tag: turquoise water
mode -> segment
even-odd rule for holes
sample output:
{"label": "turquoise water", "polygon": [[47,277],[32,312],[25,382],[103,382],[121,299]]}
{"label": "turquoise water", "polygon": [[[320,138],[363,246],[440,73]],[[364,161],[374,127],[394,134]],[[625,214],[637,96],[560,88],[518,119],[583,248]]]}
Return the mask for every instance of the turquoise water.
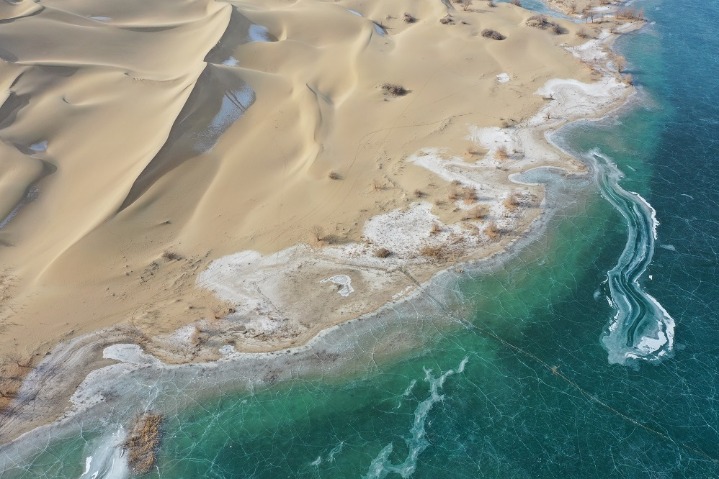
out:
{"label": "turquoise water", "polygon": [[[637,300],[637,312],[645,311],[647,294],[657,300],[677,324],[671,354],[610,363],[614,346],[602,341],[621,297],[612,295],[606,275],[620,263],[630,232],[627,221],[651,226],[641,206],[628,219],[611,203],[612,195],[596,186],[571,185],[559,198],[563,205],[542,237],[493,274],[468,273],[445,283],[411,305],[384,314],[385,325],[346,347],[339,371],[329,366],[248,393],[225,383],[199,394],[188,378],[183,385],[170,371],[162,378],[145,378],[148,392],[156,386],[163,394],[144,393],[144,405],[169,412],[157,467],[147,478],[533,478],[578,477],[620,478],[719,477],[719,191],[719,42],[712,19],[719,17],[719,3],[690,0],[678,15],[674,4],[660,1],[642,2],[653,26],[621,40],[619,47],[629,59],[640,93],[633,108],[601,123],[578,125],[565,132],[561,143],[590,160],[592,151],[612,160],[626,176],[619,183],[624,190],[638,193],[655,211],[660,224],[647,270],[620,293]],[[112,409],[105,420],[68,429],[65,438],[47,439],[37,451],[3,472],[2,477],[80,478],[88,456],[98,457],[100,439],[116,430]],[[628,314],[626,338],[650,329],[638,314]],[[642,202],[635,195],[623,197],[626,213]],[[640,253],[649,240],[632,242],[631,253]],[[119,475],[106,460],[107,478]],[[627,339],[619,344],[631,350],[633,343]]]}

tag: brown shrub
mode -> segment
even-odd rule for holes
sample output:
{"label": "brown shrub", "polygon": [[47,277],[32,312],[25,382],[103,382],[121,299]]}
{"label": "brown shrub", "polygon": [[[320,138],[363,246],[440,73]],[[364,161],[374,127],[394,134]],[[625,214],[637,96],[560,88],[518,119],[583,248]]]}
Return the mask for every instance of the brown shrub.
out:
{"label": "brown shrub", "polygon": [[446,247],[439,245],[426,245],[420,249],[420,254],[428,258],[440,261],[445,259],[450,255]]}
{"label": "brown shrub", "polygon": [[481,33],[482,37],[489,38],[495,40],[502,40],[506,39],[506,36],[495,30],[489,29],[484,29]]}
{"label": "brown shrub", "polygon": [[169,250],[164,252],[163,251],[162,258],[168,261],[175,261],[183,259],[181,255],[175,252]]}
{"label": "brown shrub", "polygon": [[417,22],[417,18],[410,14],[405,12],[403,16],[403,21],[410,24],[415,23]]}
{"label": "brown shrub", "polygon": [[490,240],[494,241],[500,238],[501,234],[501,230],[498,227],[495,222],[491,221],[493,222],[488,223],[485,229],[485,233],[488,237]]}
{"label": "brown shrub", "polygon": [[389,96],[398,97],[407,95],[410,91],[406,89],[400,85],[390,83],[386,83],[381,86],[384,93]]}
{"label": "brown shrub", "polygon": [[497,159],[501,161],[506,161],[510,159],[510,154],[506,146],[502,145],[497,149],[496,154]]}
{"label": "brown shrub", "polygon": [[463,188],[462,193],[462,197],[466,203],[471,203],[477,200],[477,193],[475,189],[475,188],[468,186]]}
{"label": "brown shrub", "polygon": [[330,171],[328,175],[329,178],[333,180],[338,180],[342,179],[342,177],[338,172],[334,171]]}
{"label": "brown shrub", "polygon": [[453,18],[449,15],[445,15],[447,16],[441,18],[440,21],[441,24],[448,25],[453,25],[455,22]]}
{"label": "brown shrub", "polygon": [[618,19],[636,20],[643,21],[645,20],[644,11],[632,8],[623,8],[618,10],[616,15]]}
{"label": "brown shrub", "polygon": [[576,33],[577,36],[583,39],[586,39],[593,38],[591,34],[584,28],[580,28]]}
{"label": "brown shrub", "polygon": [[553,33],[558,34],[562,34],[567,33],[566,29],[557,23],[551,21],[544,15],[534,15],[526,20],[526,25],[531,27],[538,28],[544,30],[550,29]]}
{"label": "brown shrub", "polygon": [[390,257],[392,253],[389,249],[385,248],[379,248],[374,252],[374,256],[380,258],[385,258]]}
{"label": "brown shrub", "polygon": [[452,201],[456,201],[462,197],[462,189],[457,185],[453,183],[450,187],[450,190],[448,194],[448,199]]}
{"label": "brown shrub", "polygon": [[489,209],[484,205],[478,205],[469,210],[464,218],[466,220],[477,220],[485,218],[489,213]]}
{"label": "brown shrub", "polygon": [[512,211],[516,210],[521,204],[521,200],[516,194],[512,194],[506,198],[503,202],[503,205],[507,210]]}
{"label": "brown shrub", "polygon": [[160,441],[160,427],[163,419],[162,415],[157,414],[145,413],[138,419],[123,446],[128,455],[128,462],[132,470],[137,474],[144,474],[150,471],[155,462],[157,449]]}

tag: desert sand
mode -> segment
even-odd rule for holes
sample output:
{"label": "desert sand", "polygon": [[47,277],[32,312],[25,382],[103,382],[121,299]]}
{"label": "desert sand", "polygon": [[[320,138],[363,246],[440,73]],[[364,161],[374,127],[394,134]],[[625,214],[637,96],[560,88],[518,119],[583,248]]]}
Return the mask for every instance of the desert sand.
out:
{"label": "desert sand", "polygon": [[[435,1],[248,1],[227,3],[207,0],[167,1],[47,0],[0,6],[0,79],[4,92],[0,121],[0,340],[5,398],[27,370],[60,342],[116,326],[165,361],[206,360],[221,356],[227,347],[239,351],[268,351],[302,343],[322,329],[402,299],[438,271],[460,262],[496,254],[520,237],[542,213],[543,186],[512,181],[513,175],[540,166],[554,166],[579,175],[586,167],[545,142],[544,132],[574,119],[597,116],[616,106],[630,91],[605,49],[615,23],[589,26],[556,19],[560,31],[527,25],[533,13],[514,5],[479,2],[463,6]],[[483,31],[490,29],[507,38],[497,41]]]}

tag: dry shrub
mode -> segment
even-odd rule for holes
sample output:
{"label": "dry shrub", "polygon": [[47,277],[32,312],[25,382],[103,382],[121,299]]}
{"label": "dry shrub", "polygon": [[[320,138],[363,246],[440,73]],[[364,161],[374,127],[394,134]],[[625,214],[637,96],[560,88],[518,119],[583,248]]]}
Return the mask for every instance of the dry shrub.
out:
{"label": "dry shrub", "polygon": [[495,241],[500,238],[502,233],[498,226],[493,221],[488,223],[485,229],[485,233],[488,237],[490,240]]}
{"label": "dry shrub", "polygon": [[519,197],[515,194],[512,194],[506,198],[503,202],[503,206],[508,210],[511,211],[515,211],[522,203]]}
{"label": "dry shrub", "polygon": [[593,36],[584,28],[580,28],[576,33],[576,34],[579,38],[586,39],[593,38]]}
{"label": "dry shrub", "polygon": [[150,471],[156,460],[156,453],[160,440],[160,428],[163,418],[160,414],[145,413],[138,419],[123,446],[128,455],[128,462],[133,471],[137,474],[144,474]]}
{"label": "dry shrub", "polygon": [[412,24],[417,22],[417,18],[410,14],[405,12],[403,16],[403,21],[406,23]]}
{"label": "dry shrub", "polygon": [[457,3],[462,6],[462,7],[464,11],[468,11],[470,9],[473,0],[456,0],[456,4]]}
{"label": "dry shrub", "polygon": [[390,257],[392,253],[389,249],[385,248],[379,248],[374,252],[374,256],[380,258],[385,258]]}
{"label": "dry shrub", "polygon": [[425,245],[420,250],[421,255],[431,259],[441,261],[446,259],[449,255],[447,248],[441,245]]}
{"label": "dry shrub", "polygon": [[441,18],[440,21],[441,24],[448,25],[453,25],[455,22],[453,18],[449,15],[445,15],[447,16]]}
{"label": "dry shrub", "polygon": [[175,261],[183,259],[183,257],[179,254],[175,252],[171,251],[167,251],[163,252],[162,257],[164,259],[167,261]]}
{"label": "dry shrub", "polygon": [[614,60],[615,65],[617,69],[620,73],[624,71],[626,69],[627,63],[626,58],[620,55],[617,55]]}
{"label": "dry shrub", "polygon": [[512,0],[512,4],[518,7],[522,7],[521,1],[519,0]]}
{"label": "dry shrub", "polygon": [[423,198],[427,196],[427,193],[419,189],[415,189],[413,193],[416,198]]}
{"label": "dry shrub", "polygon": [[481,33],[482,37],[489,38],[495,40],[502,40],[506,39],[506,36],[495,30],[489,29],[484,29]]}
{"label": "dry shrub", "polygon": [[632,8],[623,8],[618,11],[616,15],[618,19],[634,20],[645,21],[644,11]]}
{"label": "dry shrub", "polygon": [[465,220],[477,220],[485,218],[489,213],[489,209],[483,205],[479,205],[474,207],[467,212],[467,216],[464,217]]}
{"label": "dry shrub", "polygon": [[453,183],[450,187],[450,190],[448,194],[448,199],[452,201],[456,201],[462,197],[462,189],[457,185]]}
{"label": "dry shrub", "polygon": [[328,175],[328,177],[332,180],[338,180],[342,179],[342,177],[338,172],[334,171],[330,171]]}
{"label": "dry shrub", "polygon": [[433,223],[431,228],[430,230],[430,234],[435,235],[433,234],[437,234],[442,231],[442,227],[437,223]]}
{"label": "dry shrub", "polygon": [[526,20],[526,25],[531,27],[538,28],[544,30],[550,29],[553,33],[558,34],[562,34],[567,33],[566,29],[557,23],[551,21],[544,15],[534,15]]}
{"label": "dry shrub", "polygon": [[407,95],[410,91],[406,89],[400,85],[389,83],[384,83],[381,87],[384,93],[389,96],[398,97]]}
{"label": "dry shrub", "polygon": [[506,146],[502,145],[497,149],[496,154],[497,159],[501,161],[506,161],[510,159],[510,154]]}
{"label": "dry shrub", "polygon": [[477,199],[477,193],[475,189],[475,188],[469,186],[462,188],[462,197],[466,203],[472,203],[476,201]]}

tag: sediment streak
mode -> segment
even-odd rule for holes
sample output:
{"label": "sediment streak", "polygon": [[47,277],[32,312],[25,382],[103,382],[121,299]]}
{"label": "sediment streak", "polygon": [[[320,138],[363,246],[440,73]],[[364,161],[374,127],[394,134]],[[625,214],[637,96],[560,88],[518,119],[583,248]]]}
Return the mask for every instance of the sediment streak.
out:
{"label": "sediment streak", "polygon": [[673,319],[657,300],[645,291],[638,282],[652,261],[657,227],[656,212],[648,202],[638,194],[624,190],[619,184],[622,174],[611,160],[594,150],[591,154],[597,164],[599,185],[603,196],[619,211],[626,221],[628,230],[627,241],[615,267],[607,272],[611,301],[615,314],[601,336],[601,341],[608,354],[608,359],[611,364],[629,365],[638,360],[657,362],[673,354],[675,324]]}

